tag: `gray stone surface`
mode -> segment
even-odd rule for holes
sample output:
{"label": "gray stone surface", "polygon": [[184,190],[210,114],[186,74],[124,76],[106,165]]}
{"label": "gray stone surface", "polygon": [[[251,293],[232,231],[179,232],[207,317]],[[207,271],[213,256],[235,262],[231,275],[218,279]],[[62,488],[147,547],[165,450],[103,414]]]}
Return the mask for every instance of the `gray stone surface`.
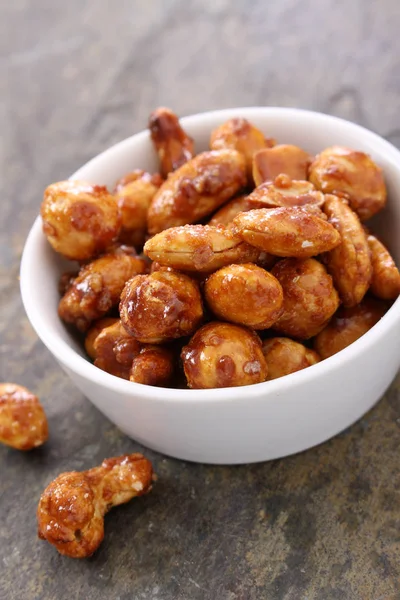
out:
{"label": "gray stone surface", "polygon": [[42,490],[60,471],[87,468],[110,456],[142,449],[108,422],[72,385],[34,334],[24,314],[18,291],[18,270],[23,243],[39,207],[45,184],[65,178],[91,156],[145,126],[148,111],[160,104],[169,105],[182,115],[214,108],[247,105],[284,105],[316,109],[358,121],[400,146],[399,105],[400,81],[400,3],[396,0],[255,0],[165,1],[48,0],[16,0],[0,3],[0,71],[1,311],[0,315],[1,359],[0,379],[21,382],[40,395],[49,417],[51,437],[46,447],[27,455],[0,447],[0,598],[6,600],[95,599],[142,600],[398,600],[400,596],[400,377],[376,407],[351,429],[322,446],[293,457],[264,464],[231,468],[185,464],[149,452],[160,479],[151,495],[114,510],[106,519],[106,538],[99,551],[89,560],[75,561],[59,556],[54,549],[36,538],[35,508]]}

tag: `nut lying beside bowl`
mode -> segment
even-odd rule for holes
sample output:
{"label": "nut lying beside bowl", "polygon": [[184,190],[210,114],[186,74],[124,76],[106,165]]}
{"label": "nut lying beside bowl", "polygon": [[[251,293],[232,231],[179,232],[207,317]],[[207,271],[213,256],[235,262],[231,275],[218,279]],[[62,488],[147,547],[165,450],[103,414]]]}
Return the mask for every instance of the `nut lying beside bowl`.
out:
{"label": "nut lying beside bowl", "polygon": [[[307,369],[273,381],[240,388],[205,390],[159,390],[118,379],[98,369],[85,360],[76,342],[57,320],[57,280],[67,265],[53,255],[43,239],[39,221],[31,233],[24,256],[21,275],[22,292],[29,317],[42,338],[83,392],[123,430],[139,441],[166,453],[193,460],[232,463],[267,459],[295,452],[320,442],[350,424],[371,406],[388,385],[399,365],[398,348],[399,307],[396,301],[385,316],[362,338],[338,354]],[[400,160],[397,151],[375,135],[356,126],[327,116],[286,109],[238,109],[196,116],[182,121],[182,126],[196,142],[197,151],[205,149],[212,130],[232,117],[244,117],[267,134],[283,143],[295,144],[313,154],[326,147],[335,144],[357,148],[368,153],[383,168],[389,189],[389,207],[386,214],[387,240],[397,260],[400,255],[393,232],[400,219],[400,208],[396,204],[396,191],[400,191],[400,174],[395,162]],[[111,189],[115,182],[134,166],[153,173],[157,168],[148,134],[143,133],[124,142],[100,156],[74,176],[106,185]],[[39,291],[34,283],[39,276],[43,284]]]}

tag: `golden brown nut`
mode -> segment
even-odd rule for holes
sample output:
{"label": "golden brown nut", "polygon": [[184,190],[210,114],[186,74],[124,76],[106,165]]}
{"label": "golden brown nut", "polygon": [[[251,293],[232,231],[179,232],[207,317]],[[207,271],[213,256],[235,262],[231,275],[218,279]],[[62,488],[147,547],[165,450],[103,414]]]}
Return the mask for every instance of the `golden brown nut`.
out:
{"label": "golden brown nut", "polygon": [[174,269],[171,267],[165,266],[160,264],[160,263],[153,261],[152,263],[151,261],[150,274],[159,271],[172,271],[173,273]]}
{"label": "golden brown nut", "polygon": [[189,388],[216,388],[249,385],[265,381],[267,376],[267,365],[262,352],[261,341],[255,333],[244,327],[227,323],[211,322],[199,329],[192,338],[187,346],[183,347],[181,356]]}
{"label": "golden brown nut", "polygon": [[130,256],[138,256],[138,253],[134,247],[135,246],[122,244],[118,241],[114,243],[107,247],[106,252],[105,250],[104,255],[113,254],[120,255],[122,254]]}
{"label": "golden brown nut", "polygon": [[0,442],[19,450],[30,450],[39,446],[48,440],[48,424],[44,410],[37,397],[24,387],[13,383],[0,383]]}
{"label": "golden brown nut", "polygon": [[147,242],[144,247],[144,253],[153,260],[161,264],[186,271],[194,271],[209,273],[223,266],[234,263],[256,262],[260,256],[260,250],[246,244],[230,227],[218,226],[188,225],[181,227],[171,228],[156,235]]}
{"label": "golden brown nut", "polygon": [[287,338],[279,337],[266,339],[262,344],[264,356],[266,360],[268,368],[268,375],[267,380],[275,379],[301,370],[319,362],[320,358],[316,352],[299,343]]}
{"label": "golden brown nut", "polygon": [[171,227],[179,226],[193,223],[200,220],[213,212],[227,200],[233,196],[246,184],[245,161],[243,155],[233,150],[220,150],[222,151],[203,152],[172,173],[158,191],[152,201],[148,213],[148,232],[153,235]]}
{"label": "golden brown nut", "polygon": [[301,206],[322,206],[324,202],[324,195],[319,191],[315,190],[313,184],[307,181],[299,180],[292,180],[288,175],[282,174],[276,177],[273,181],[268,181],[260,184],[247,198],[250,205],[254,208],[271,208]]}
{"label": "golden brown nut", "polygon": [[126,331],[122,325],[120,319],[104,328],[96,337],[93,344],[95,366],[117,377],[129,379],[131,366],[134,359],[142,349],[142,345]]}
{"label": "golden brown nut", "polygon": [[248,121],[243,118],[232,118],[221,125],[212,131],[210,141],[210,148],[213,150],[220,150],[227,149],[236,150],[245,156],[248,174],[251,178],[253,155],[259,150],[273,146],[275,141],[271,139],[266,139],[263,133]]}
{"label": "golden brown nut", "polygon": [[352,209],[357,213],[361,220],[367,220],[383,208],[386,203],[387,192],[381,168],[373,162],[367,154],[339,146],[332,146],[317,155],[310,167],[309,178],[314,185],[324,193],[329,193],[348,198]]}
{"label": "golden brown nut", "polygon": [[253,264],[235,264],[222,268],[214,273],[207,279],[204,289],[205,297],[209,307],[218,318],[257,329],[267,329],[275,322],[282,313],[283,295],[282,287],[274,276],[263,269]]}
{"label": "golden brown nut", "polygon": [[277,278],[283,288],[284,300],[283,304],[284,312],[277,322],[273,325],[273,329],[289,336],[301,339],[307,339],[316,335],[320,332],[339,306],[339,297],[333,285],[331,276],[327,273],[323,265],[314,259],[291,259],[280,260],[272,270],[272,274]]}
{"label": "golden brown nut", "polygon": [[159,174],[150,175],[150,174],[141,170],[136,170],[122,177],[116,184],[114,194],[120,211],[122,226],[119,236],[120,241],[127,244],[131,244],[137,248],[143,246],[145,240],[147,229],[147,215],[150,204],[153,198],[163,181]]}
{"label": "golden brown nut", "polygon": [[332,225],[318,215],[303,207],[293,207],[289,208],[263,209],[252,210],[248,212],[239,214],[233,221],[235,227],[240,237],[246,242],[266,252],[276,256],[305,258],[317,255],[333,248],[339,244],[341,240],[340,235]]}
{"label": "golden brown nut", "polygon": [[164,387],[171,383],[172,378],[174,374],[175,362],[174,354],[170,349],[157,346],[150,345],[142,348],[140,352],[133,360],[130,372],[130,381],[153,386]]}
{"label": "golden brown nut", "polygon": [[272,148],[261,149],[253,155],[252,170],[253,177],[256,187],[266,181],[273,181],[279,174],[285,174],[295,180],[307,180],[308,168],[311,162],[312,158],[307,152],[297,146],[281,144],[283,145],[277,145]]}
{"label": "golden brown nut", "polygon": [[94,347],[94,343],[97,337],[102,331],[104,329],[118,322],[120,320],[117,318],[110,317],[106,317],[95,321],[88,331],[86,335],[84,344],[86,352],[91,359],[95,360],[96,356],[96,352]]}
{"label": "golden brown nut", "polygon": [[41,496],[37,510],[38,530],[38,538],[49,541],[62,554],[74,558],[83,558],[91,556],[100,545],[104,537],[104,516],[113,507],[128,502],[133,498],[147,493],[151,490],[152,476],[152,464],[140,454],[132,454],[106,459],[100,466],[81,472],[74,471],[63,473],[50,483]]}
{"label": "golden brown nut", "polygon": [[170,271],[157,271],[147,275],[139,275],[128,281],[121,295],[120,310],[121,321],[126,330],[138,340],[143,343],[156,344],[192,334],[198,326],[203,316],[202,300],[198,286],[191,278],[181,273]]}
{"label": "golden brown nut", "polygon": [[372,275],[370,289],[373,294],[379,298],[387,300],[394,300],[400,295],[400,274],[397,268],[394,260],[385,246],[373,235],[368,235],[367,240],[369,245],[372,268]]}
{"label": "golden brown nut", "polygon": [[181,126],[177,115],[169,109],[164,107],[160,107],[151,113],[149,120],[149,127],[152,140],[154,144],[160,160],[162,174],[166,177],[170,172],[174,171],[193,158],[194,154],[194,143],[192,138],[188,136]]}
{"label": "golden brown nut", "polygon": [[108,192],[106,187],[93,185],[83,181],[75,181],[69,180],[52,184],[44,191],[44,197],[41,207],[41,215],[43,222],[43,230],[48,240],[54,249],[68,259],[82,261],[91,259],[103,251],[117,238],[121,226],[118,208],[112,195]]}
{"label": "golden brown nut", "polygon": [[223,226],[230,224],[233,220],[235,216],[242,212],[245,212],[256,207],[253,202],[251,206],[247,200],[247,196],[243,195],[229,201],[221,208],[215,213],[208,223],[209,226],[225,225]]}
{"label": "golden brown nut", "polygon": [[61,276],[59,280],[58,286],[58,290],[60,295],[63,296],[71,286],[73,282],[76,278],[78,275],[78,271],[67,271],[69,272],[64,272]]}
{"label": "golden brown nut", "polygon": [[147,264],[143,259],[123,254],[109,254],[97,259],[81,268],[78,276],[60,301],[58,311],[60,318],[66,322],[73,324],[79,331],[86,331],[90,326],[91,322],[104,316],[114,306],[118,304],[122,290],[126,282],[133,276],[147,271]]}
{"label": "golden brown nut", "polygon": [[316,337],[314,341],[314,347],[323,360],[347,347],[363,335],[376,324],[385,313],[387,309],[386,303],[367,297],[359,305],[352,307],[340,307],[337,312],[328,324]]}
{"label": "golden brown nut", "polygon": [[332,195],[327,195],[323,209],[327,216],[329,221],[341,235],[341,243],[324,256],[324,261],[345,306],[354,306],[360,302],[369,288],[372,274],[372,269],[367,237],[358,217],[348,205],[347,201]]}

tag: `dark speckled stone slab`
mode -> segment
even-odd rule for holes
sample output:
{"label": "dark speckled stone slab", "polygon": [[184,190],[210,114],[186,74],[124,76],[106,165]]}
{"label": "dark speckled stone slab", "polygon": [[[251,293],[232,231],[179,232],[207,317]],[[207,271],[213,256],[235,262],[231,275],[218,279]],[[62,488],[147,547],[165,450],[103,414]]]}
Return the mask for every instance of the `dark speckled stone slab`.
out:
{"label": "dark speckled stone slab", "polygon": [[73,0],[63,3],[52,0],[14,0],[0,5],[0,125],[1,255],[0,290],[1,379],[21,382],[40,395],[49,417],[51,437],[46,447],[26,455],[0,447],[0,598],[6,600],[179,600],[400,600],[400,378],[394,383],[379,404],[356,425],[326,444],[294,457],[263,464],[231,468],[185,464],[147,451],[160,478],[151,495],[114,510],[106,519],[106,539],[98,552],[88,561],[75,561],[59,556],[54,549],[36,538],[35,510],[42,489],[61,471],[88,468],[106,457],[143,449],[112,426],[72,385],[34,334],[24,314],[18,291],[18,270],[23,243],[39,206],[45,184],[64,178],[98,152],[145,126],[149,110],[161,104],[172,106],[182,115],[214,108],[249,105],[299,106],[331,113],[360,122],[400,146],[399,104],[400,82],[399,36],[400,8],[398,0],[251,0],[108,2],[104,0]]}

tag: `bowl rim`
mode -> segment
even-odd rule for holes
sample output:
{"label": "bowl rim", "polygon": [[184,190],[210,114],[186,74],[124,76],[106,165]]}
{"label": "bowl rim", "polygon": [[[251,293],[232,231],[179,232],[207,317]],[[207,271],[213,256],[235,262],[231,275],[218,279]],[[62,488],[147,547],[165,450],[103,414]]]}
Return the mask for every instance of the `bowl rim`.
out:
{"label": "bowl rim", "polygon": [[[23,251],[20,269],[20,287],[23,304],[29,320],[38,336],[48,349],[61,364],[81,377],[114,392],[127,396],[139,396],[175,403],[190,399],[192,403],[215,402],[216,400],[230,402],[263,396],[263,402],[267,400],[274,401],[276,396],[298,386],[307,384],[329,372],[340,369],[344,362],[348,362],[384,339],[387,332],[400,321],[400,298],[397,299],[381,319],[366,334],[338,353],[308,368],[274,380],[252,385],[224,388],[196,389],[161,388],[131,382],[117,377],[101,370],[78,353],[65,341],[46,327],[46,316],[31,303],[30,294],[30,274],[32,270],[31,251],[38,243],[42,235],[42,221],[38,215],[27,237]],[[341,127],[351,128],[355,133],[374,143],[378,153],[384,154],[394,166],[400,172],[400,151],[389,142],[370,130],[350,121],[322,113],[298,108],[276,107],[240,107],[197,113],[180,119],[183,127],[196,124],[206,126],[217,118],[222,121],[234,117],[243,117],[249,119],[267,114],[273,119],[273,115],[293,117],[300,116],[314,127],[329,121]],[[106,159],[117,151],[124,151],[133,142],[137,143],[148,138],[148,131],[144,130],[126,138],[103,151],[91,159],[71,175],[69,179],[80,179],[82,171],[99,160]]]}

